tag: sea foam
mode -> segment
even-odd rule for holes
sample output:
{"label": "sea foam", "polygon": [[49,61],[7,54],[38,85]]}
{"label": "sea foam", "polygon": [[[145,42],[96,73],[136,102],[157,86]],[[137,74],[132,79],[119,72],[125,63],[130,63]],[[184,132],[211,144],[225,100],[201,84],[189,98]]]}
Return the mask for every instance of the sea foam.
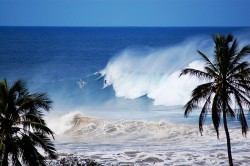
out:
{"label": "sea foam", "polygon": [[[204,126],[204,132],[202,137],[198,130],[198,126],[188,125],[180,125],[169,123],[165,121],[153,121],[119,120],[109,120],[87,117],[79,117],[74,119],[74,124],[70,129],[56,137],[56,144],[59,153],[71,153],[96,160],[104,165],[165,165],[227,165],[226,144],[226,140],[223,128],[220,128],[220,139],[217,139],[216,134],[212,126]],[[230,129],[231,141],[233,145],[233,150],[234,160],[236,165],[246,165],[250,163],[250,159],[248,155],[249,151],[249,139],[242,137],[240,129]]]}

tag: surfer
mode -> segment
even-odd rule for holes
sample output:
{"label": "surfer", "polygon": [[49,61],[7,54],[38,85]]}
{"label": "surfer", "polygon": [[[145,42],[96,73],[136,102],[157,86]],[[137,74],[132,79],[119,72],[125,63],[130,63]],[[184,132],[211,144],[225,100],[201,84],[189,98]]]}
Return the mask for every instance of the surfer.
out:
{"label": "surfer", "polygon": [[103,74],[99,71],[96,72],[96,73],[101,76]]}
{"label": "surfer", "polygon": [[108,84],[106,79],[104,80],[104,84],[102,88],[103,89],[104,89],[110,85]]}
{"label": "surfer", "polygon": [[84,87],[86,84],[86,82],[81,79],[77,82],[80,88]]}

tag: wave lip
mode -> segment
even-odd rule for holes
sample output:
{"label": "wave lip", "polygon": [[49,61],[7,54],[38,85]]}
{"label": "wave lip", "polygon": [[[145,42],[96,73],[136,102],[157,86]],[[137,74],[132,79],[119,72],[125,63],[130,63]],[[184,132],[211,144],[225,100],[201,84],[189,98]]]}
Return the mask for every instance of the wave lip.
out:
{"label": "wave lip", "polygon": [[[154,105],[162,105],[166,106],[179,105],[184,105],[188,100],[192,89],[200,82],[198,79],[194,78],[191,79],[189,76],[185,76],[179,77],[181,70],[185,67],[191,67],[197,69],[203,69],[204,63],[200,61],[195,58],[197,55],[194,44],[189,44],[183,45],[184,48],[177,46],[170,48],[143,53],[129,50],[127,50],[111,60],[103,71],[105,74],[105,81],[108,85],[112,85],[113,88],[117,97],[123,97],[129,99],[133,99],[138,98],[145,95],[150,98],[154,100]],[[192,55],[194,56],[187,56]]]}

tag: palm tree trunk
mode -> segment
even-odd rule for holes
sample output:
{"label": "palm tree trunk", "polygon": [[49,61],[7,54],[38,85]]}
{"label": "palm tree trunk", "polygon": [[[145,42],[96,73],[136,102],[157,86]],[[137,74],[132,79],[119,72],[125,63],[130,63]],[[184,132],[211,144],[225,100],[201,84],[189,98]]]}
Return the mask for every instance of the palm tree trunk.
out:
{"label": "palm tree trunk", "polygon": [[230,136],[229,133],[227,123],[226,110],[224,106],[223,113],[223,119],[224,127],[226,135],[227,143],[228,156],[229,164],[231,166],[233,166],[233,162],[231,150]]}

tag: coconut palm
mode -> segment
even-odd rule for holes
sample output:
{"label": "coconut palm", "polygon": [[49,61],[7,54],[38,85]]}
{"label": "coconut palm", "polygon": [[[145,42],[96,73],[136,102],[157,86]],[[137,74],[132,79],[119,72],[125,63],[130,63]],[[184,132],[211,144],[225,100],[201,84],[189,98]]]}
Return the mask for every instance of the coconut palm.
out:
{"label": "coconut palm", "polygon": [[9,161],[11,161],[13,165],[21,165],[21,163],[28,165],[46,165],[45,161],[45,157],[40,153],[42,152],[48,155],[48,157],[53,159],[57,157],[56,152],[54,145],[50,139],[50,137],[54,138],[53,136],[53,132],[47,127],[43,117],[44,116],[43,111],[48,111],[51,109],[51,105],[52,101],[43,94],[38,93],[30,94],[27,89],[23,80],[18,80],[12,85],[14,86],[9,87],[6,79],[0,82],[0,148],[0,165],[8,165]]}
{"label": "coconut palm", "polygon": [[[246,136],[248,129],[247,122],[244,113],[244,108],[248,108],[250,111],[250,67],[249,63],[245,60],[246,56],[250,54],[250,45],[245,46],[239,50],[237,41],[230,33],[228,36],[218,35],[214,36],[213,39],[215,44],[214,53],[214,58],[212,62],[205,54],[200,51],[198,51],[199,54],[203,59],[205,63],[204,70],[202,71],[190,68],[183,69],[180,75],[190,74],[191,76],[195,76],[201,79],[207,80],[207,83],[202,84],[196,87],[192,92],[191,98],[184,107],[185,109],[184,115],[187,117],[192,110],[199,107],[199,104],[202,104],[201,112],[199,118],[199,129],[202,135],[204,121],[209,111],[211,111],[213,125],[219,139],[219,128],[222,114],[225,133],[226,135],[229,163],[230,166],[234,165],[233,164],[231,150],[230,137],[228,129],[227,120],[227,115],[233,118],[237,117],[240,122],[243,136]],[[237,109],[232,108],[233,104]]]}

